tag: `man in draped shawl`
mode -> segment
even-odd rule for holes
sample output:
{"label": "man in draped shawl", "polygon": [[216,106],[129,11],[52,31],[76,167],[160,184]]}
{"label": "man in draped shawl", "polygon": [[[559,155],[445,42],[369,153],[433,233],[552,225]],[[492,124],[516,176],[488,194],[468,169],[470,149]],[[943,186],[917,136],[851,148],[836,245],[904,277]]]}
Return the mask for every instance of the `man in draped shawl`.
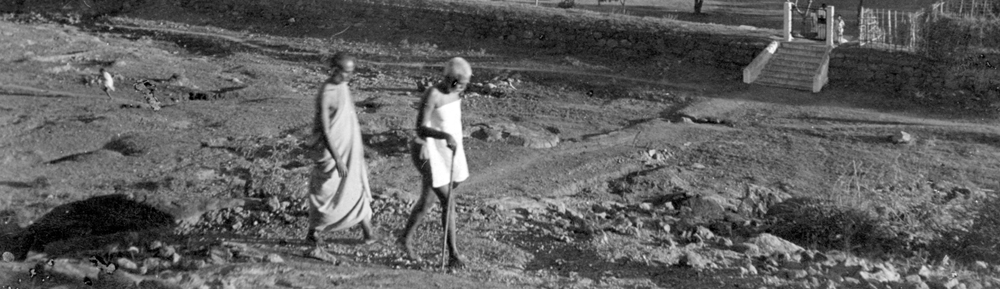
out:
{"label": "man in draped shawl", "polygon": [[467,86],[472,75],[471,67],[467,61],[456,57],[446,63],[444,73],[444,81],[426,90],[423,95],[419,107],[416,128],[418,137],[411,146],[412,159],[422,177],[421,194],[407,222],[404,235],[400,240],[409,258],[415,260],[420,259],[413,249],[413,237],[417,226],[431,208],[432,202],[430,192],[434,193],[442,204],[442,224],[447,229],[445,236],[449,257],[448,266],[454,268],[463,267],[466,259],[459,254],[456,244],[455,232],[456,230],[454,213],[448,203],[457,201],[454,189],[458,187],[459,182],[466,180],[469,175],[462,141],[461,102],[459,95]]}
{"label": "man in draped shawl", "polygon": [[309,230],[306,239],[316,247],[307,253],[307,256],[329,261],[336,259],[320,247],[324,244],[319,232],[344,230],[361,223],[366,245],[375,242],[377,238],[371,224],[372,210],[370,203],[372,199],[359,124],[354,102],[349,91],[348,81],[354,70],[354,58],[339,52],[331,60],[331,75],[321,87],[316,99],[316,112],[313,131],[315,138],[312,157],[316,162],[310,176],[308,199],[310,207],[309,214]]}

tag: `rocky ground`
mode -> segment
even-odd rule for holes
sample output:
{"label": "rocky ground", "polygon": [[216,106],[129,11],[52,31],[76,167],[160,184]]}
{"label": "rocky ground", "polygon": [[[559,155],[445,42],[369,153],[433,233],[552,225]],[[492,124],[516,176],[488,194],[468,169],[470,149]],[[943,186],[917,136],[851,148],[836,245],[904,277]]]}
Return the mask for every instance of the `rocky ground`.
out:
{"label": "rocky ground", "polygon": [[[1000,151],[993,113],[880,95],[835,84],[818,94],[740,84],[739,73],[698,66],[665,57],[630,63],[599,55],[563,55],[487,43],[449,46],[446,35],[370,36],[362,23],[352,30],[323,26],[229,20],[165,7],[87,22],[64,14],[7,14],[0,20],[0,226],[0,284],[12,288],[354,288],[511,288],[988,288],[1000,286],[1000,262],[989,240],[988,204],[995,204]],[[361,245],[359,229],[326,234],[336,261],[303,258],[306,214],[303,198],[310,162],[304,157],[316,89],[324,77],[321,58],[333,51],[350,51],[361,59],[352,87],[359,110],[374,193],[375,224],[383,238],[374,244]],[[405,147],[412,133],[418,89],[437,79],[440,63],[453,55],[472,60],[476,76],[463,101],[466,146],[473,176],[458,189],[460,245],[471,262],[467,269],[439,270],[440,225],[427,221],[417,238],[424,262],[409,261],[394,243],[420,190]],[[144,81],[156,84],[162,110],[152,110],[132,84]],[[99,67],[112,71],[119,86],[108,100],[97,81]],[[35,247],[20,261],[21,243],[34,240]]]}

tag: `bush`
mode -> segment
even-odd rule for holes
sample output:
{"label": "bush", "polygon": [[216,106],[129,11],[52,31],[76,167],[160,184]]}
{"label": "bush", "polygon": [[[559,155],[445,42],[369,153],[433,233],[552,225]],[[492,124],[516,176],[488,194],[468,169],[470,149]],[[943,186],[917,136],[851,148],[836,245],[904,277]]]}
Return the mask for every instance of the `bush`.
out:
{"label": "bush", "polygon": [[824,249],[835,249],[859,253],[911,255],[925,250],[934,254],[947,254],[955,256],[962,246],[978,248],[982,251],[996,250],[1000,236],[1000,202],[982,203],[983,193],[945,182],[929,185],[916,174],[901,171],[897,165],[868,165],[853,161],[826,198],[794,198],[774,206],[768,211],[769,231],[773,234],[804,245]]}
{"label": "bush", "polygon": [[973,208],[971,225],[966,228],[958,227],[944,235],[935,245],[945,249],[944,253],[969,261],[987,261],[991,263],[1000,262],[1000,198],[991,196]]}

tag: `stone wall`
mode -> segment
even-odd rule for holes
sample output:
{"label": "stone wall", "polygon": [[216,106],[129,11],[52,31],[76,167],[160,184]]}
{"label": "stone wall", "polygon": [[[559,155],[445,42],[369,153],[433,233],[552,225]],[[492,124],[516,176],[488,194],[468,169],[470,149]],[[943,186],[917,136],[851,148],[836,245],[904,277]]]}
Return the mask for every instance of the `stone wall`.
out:
{"label": "stone wall", "polygon": [[[521,5],[504,2],[468,0],[255,0],[131,0],[119,2],[104,1],[100,3],[116,3],[102,9],[109,10],[146,6],[151,4],[176,5],[205,12],[283,20],[293,17],[303,19],[364,21],[368,27],[409,31],[416,33],[437,33],[493,41],[569,54],[601,54],[634,59],[665,55],[678,57],[732,71],[736,76],[780,32],[767,29],[746,29],[645,17],[634,17],[587,11]],[[830,86],[859,86],[899,91],[915,87],[948,87],[948,64],[908,53],[890,52],[857,47],[840,47],[835,49],[830,62]],[[18,0],[0,0],[1,4]]]}

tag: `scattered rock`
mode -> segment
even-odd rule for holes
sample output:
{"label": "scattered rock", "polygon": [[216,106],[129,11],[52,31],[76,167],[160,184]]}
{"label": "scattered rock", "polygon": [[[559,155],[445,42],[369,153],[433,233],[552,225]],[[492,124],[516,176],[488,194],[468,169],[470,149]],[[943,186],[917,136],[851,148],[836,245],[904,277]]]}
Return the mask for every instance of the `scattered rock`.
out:
{"label": "scattered rock", "polygon": [[922,281],[918,281],[916,282],[909,282],[902,284],[904,285],[899,288],[908,289],[930,289],[930,286],[926,283]]}
{"label": "scattered rock", "polygon": [[13,253],[4,251],[2,254],[2,258],[3,262],[13,262],[15,259],[15,257]]}
{"label": "scattered rock", "polygon": [[806,270],[796,269],[783,269],[785,270],[781,270],[778,274],[782,277],[786,279],[800,279],[804,278],[808,276],[808,272]]}
{"label": "scattered rock", "polygon": [[708,260],[699,254],[691,251],[687,251],[681,259],[679,265],[686,266],[697,269],[702,269],[707,268],[710,264]]}
{"label": "scattered rock", "polygon": [[812,262],[820,263],[824,263],[830,261],[831,259],[825,254],[821,252],[817,252],[812,255]]}
{"label": "scattered rock", "polygon": [[312,248],[314,249],[307,250],[304,254],[305,257],[312,258],[331,263],[337,263],[337,258],[325,250],[321,248]]}
{"label": "scattered rock", "polygon": [[965,283],[967,289],[983,289],[984,287],[982,284],[977,281],[973,280],[970,280]]}
{"label": "scattered rock", "polygon": [[781,267],[788,269],[795,270],[804,270],[808,267],[804,264],[793,260],[786,260],[781,263]]}
{"label": "scattered rock", "polygon": [[914,274],[912,274],[905,277],[904,280],[907,283],[912,283],[923,282],[923,278],[918,275]]}
{"label": "scattered rock", "polygon": [[706,169],[706,166],[702,164],[698,163],[695,163],[691,165],[691,168],[699,170],[704,169]]}
{"label": "scattered rock", "polygon": [[981,261],[976,261],[975,264],[975,268],[978,270],[984,270],[984,271],[989,269],[989,265],[987,262]]}
{"label": "scattered rock", "polygon": [[891,136],[890,138],[893,143],[900,144],[909,144],[913,142],[913,137],[908,133],[904,131],[900,131],[900,132]]}
{"label": "scattered rock", "polygon": [[921,277],[925,280],[926,280],[930,279],[930,274],[931,276],[932,272],[926,265],[922,265],[918,271],[917,275]]}
{"label": "scattered rock", "polygon": [[150,242],[147,248],[150,251],[157,250],[163,246],[163,244],[162,242],[158,240],[153,240],[155,241]]}
{"label": "scattered rock", "polygon": [[168,246],[163,246],[158,249],[157,252],[156,256],[162,258],[167,259],[171,259],[176,252],[175,248],[172,246],[166,245]]}
{"label": "scattered rock", "polygon": [[125,258],[118,258],[115,260],[115,264],[119,267],[118,268],[134,271],[138,269],[138,265],[134,262],[129,259]]}
{"label": "scattered rock", "polygon": [[646,211],[651,211],[653,207],[651,203],[645,202],[643,204],[642,202],[639,206],[640,209]]}
{"label": "scattered rock", "polygon": [[177,254],[176,252],[172,254],[170,258],[170,261],[175,264],[179,262],[182,258],[182,257],[178,252]]}
{"label": "scattered rock", "polygon": [[696,195],[680,201],[679,205],[682,209],[686,207],[690,209],[688,213],[691,218],[701,219],[703,221],[718,220],[723,218],[726,214],[725,205],[721,199],[712,196]]}
{"label": "scattered rock", "polygon": [[283,258],[279,255],[274,253],[270,254],[269,253],[266,257],[266,261],[270,263],[284,263],[284,262]]}
{"label": "scattered rock", "polygon": [[932,288],[936,289],[940,288],[949,289],[954,289],[960,285],[961,283],[956,279],[952,278],[945,282],[942,280],[931,280],[926,282],[929,287]]}
{"label": "scattered rock", "polygon": [[219,265],[228,263],[232,259],[233,255],[231,251],[222,247],[214,246],[209,249],[209,260],[211,260],[213,264]]}
{"label": "scattered rock", "polygon": [[877,264],[874,268],[874,272],[864,272],[866,271],[859,272],[859,276],[864,280],[871,283],[875,283],[882,282],[880,283],[891,282],[897,282],[901,279],[899,274],[896,270],[893,265],[889,264]]}
{"label": "scattered rock", "polygon": [[228,142],[227,138],[223,137],[218,137],[220,138],[214,138],[203,141],[202,142],[202,147],[217,148],[221,148],[226,147],[226,146]]}
{"label": "scattered rock", "polygon": [[717,237],[717,243],[721,246],[725,248],[728,248],[734,246],[734,244],[732,240],[728,238],[723,237],[719,237],[718,239]]}
{"label": "scattered rock", "polygon": [[697,226],[694,233],[694,237],[701,241],[713,239],[715,236],[713,232],[707,228],[706,228],[702,226]]}
{"label": "scattered rock", "polygon": [[735,244],[730,248],[733,250],[740,253],[743,253],[748,256],[760,256],[764,255],[761,250],[757,245],[749,243],[738,243],[740,244]]}
{"label": "scattered rock", "polygon": [[750,239],[749,243],[758,246],[760,255],[766,255],[768,256],[777,253],[785,253],[792,254],[803,250],[803,248],[791,242],[767,233],[763,233],[758,236]]}
{"label": "scattered rock", "polygon": [[141,289],[182,289],[182,287],[178,284],[171,283],[167,281],[153,278],[155,279],[146,279],[139,283],[138,288]]}
{"label": "scattered rock", "polygon": [[470,136],[490,142],[499,141],[505,141],[517,145],[533,148],[548,148],[555,147],[560,141],[559,136],[542,128],[530,128],[525,124],[517,124],[506,122],[486,124],[479,124],[474,127],[469,129]]}

